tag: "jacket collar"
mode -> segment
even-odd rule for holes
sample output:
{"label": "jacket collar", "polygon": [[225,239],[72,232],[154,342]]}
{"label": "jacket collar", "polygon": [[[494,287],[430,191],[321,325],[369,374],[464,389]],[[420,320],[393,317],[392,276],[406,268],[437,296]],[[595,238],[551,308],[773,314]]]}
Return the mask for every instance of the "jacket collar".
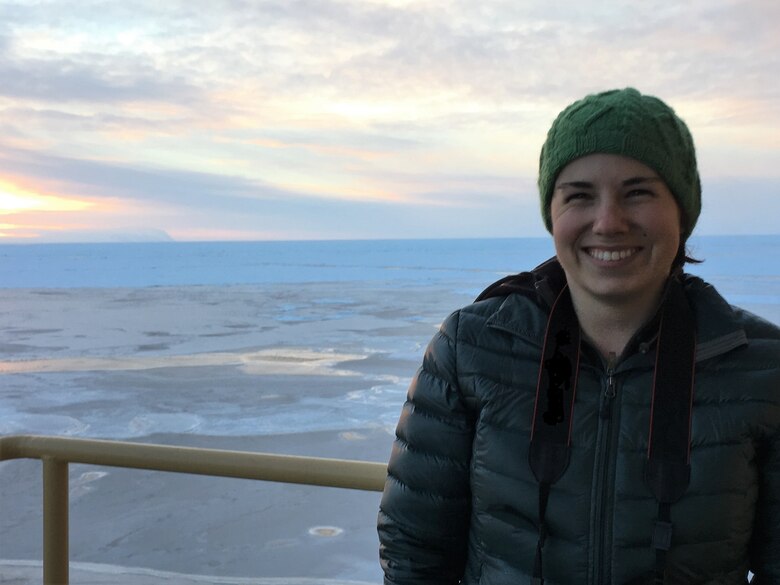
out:
{"label": "jacket collar", "polygon": [[556,297],[566,283],[565,274],[557,260],[553,257],[530,271],[508,276],[491,285],[477,297],[477,302],[492,297],[505,297],[498,310],[487,319],[487,326],[499,329],[523,338],[542,348],[550,310]]}
{"label": "jacket collar", "polygon": [[[554,256],[531,271],[506,277],[487,288],[476,300],[482,300],[492,297],[505,297],[498,309],[488,318],[487,325],[521,337],[542,348],[550,309],[554,300],[566,282],[565,273]],[[747,336],[733,309],[713,287],[696,276],[681,273],[680,277],[686,295],[693,309],[697,327],[697,342],[696,361],[702,361],[728,352],[747,343]],[[656,340],[655,329],[652,325],[643,329],[638,337],[640,344],[651,344]]]}
{"label": "jacket collar", "polygon": [[717,292],[715,288],[698,277],[684,273],[682,277],[685,292],[693,308],[697,326],[697,346],[696,361],[702,361],[728,352],[741,346],[749,344],[745,330],[730,304]]}

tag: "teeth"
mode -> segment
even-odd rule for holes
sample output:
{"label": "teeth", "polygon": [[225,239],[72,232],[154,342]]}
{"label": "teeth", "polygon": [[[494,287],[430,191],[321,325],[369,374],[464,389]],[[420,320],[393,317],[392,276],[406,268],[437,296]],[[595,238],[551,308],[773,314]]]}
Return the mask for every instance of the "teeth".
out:
{"label": "teeth", "polygon": [[631,248],[629,249],[614,251],[609,251],[594,249],[589,249],[588,252],[593,258],[603,261],[615,261],[627,258],[633,255],[638,250],[635,248]]}

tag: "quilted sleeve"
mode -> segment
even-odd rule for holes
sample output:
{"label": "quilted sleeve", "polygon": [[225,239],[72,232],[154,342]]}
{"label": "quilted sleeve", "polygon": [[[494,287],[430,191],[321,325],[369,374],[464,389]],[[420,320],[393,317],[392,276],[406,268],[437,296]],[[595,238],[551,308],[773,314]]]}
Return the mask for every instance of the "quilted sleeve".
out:
{"label": "quilted sleeve", "polygon": [[454,585],[462,578],[466,556],[470,513],[469,466],[472,446],[473,426],[472,416],[459,391],[457,379],[456,341],[459,316],[455,312],[443,324],[427,348],[422,365],[411,383],[396,431],[396,437],[388,466],[388,475],[381,502],[378,523],[381,562],[385,575],[385,585]]}
{"label": "quilted sleeve", "polygon": [[751,549],[751,569],[756,575],[751,583],[759,585],[780,583],[780,430],[768,442],[766,450],[762,453],[761,470],[761,480],[755,530]]}

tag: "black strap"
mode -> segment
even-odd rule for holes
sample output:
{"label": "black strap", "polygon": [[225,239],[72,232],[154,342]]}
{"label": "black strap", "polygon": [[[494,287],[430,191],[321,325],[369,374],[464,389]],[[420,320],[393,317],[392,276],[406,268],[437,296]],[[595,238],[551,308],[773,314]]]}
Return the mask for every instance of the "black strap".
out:
{"label": "black strap", "polygon": [[670,503],[659,502],[658,509],[658,518],[655,524],[652,541],[652,544],[656,551],[656,560],[654,581],[654,585],[664,585],[664,574],[666,563],[667,552],[671,546],[673,528],[670,515]]}
{"label": "black strap", "polygon": [[645,480],[659,503],[658,515],[654,528],[652,545],[656,552],[655,584],[663,585],[668,551],[672,545],[673,526],[670,509],[671,504],[679,500],[687,489],[690,481],[690,442],[696,343],[694,315],[685,296],[682,284],[673,278],[669,286],[660,324],[653,388],[650,426],[645,474]]}
{"label": "black strap", "polygon": [[572,427],[572,418],[579,366],[580,330],[567,285],[562,289],[554,303],[548,319],[538,378],[529,452],[529,464],[539,484],[539,532],[532,581],[532,585],[544,585],[542,553],[547,535],[546,511],[551,485],[561,477],[568,466]]}
{"label": "black strap", "polygon": [[568,465],[568,453],[571,440],[573,407],[575,400],[579,364],[580,330],[567,285],[560,292],[550,312],[548,319],[538,377],[529,453],[529,464],[538,482],[553,484],[562,476]]}
{"label": "black strap", "polygon": [[531,271],[505,277],[487,288],[477,297],[476,302],[493,297],[518,294],[543,303],[550,302],[540,292],[540,284],[544,289],[558,293],[548,318],[539,370],[529,453],[529,464],[539,484],[539,532],[531,585],[544,585],[542,552],[547,536],[546,511],[551,485],[561,477],[568,466],[572,413],[579,362],[580,337],[579,324],[574,311],[564,273],[555,256]]}
{"label": "black strap", "polygon": [[547,532],[547,526],[545,517],[550,488],[549,482],[541,482],[539,485],[539,536],[537,544],[533,573],[531,585],[543,585],[544,581],[543,576],[542,550],[546,540]]}

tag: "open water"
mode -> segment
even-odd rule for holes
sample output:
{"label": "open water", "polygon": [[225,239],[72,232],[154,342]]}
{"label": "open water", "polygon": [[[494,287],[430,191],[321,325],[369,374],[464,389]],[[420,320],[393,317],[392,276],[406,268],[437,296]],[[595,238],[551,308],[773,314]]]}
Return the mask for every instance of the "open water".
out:
{"label": "open water", "polygon": [[[404,285],[449,284],[466,292],[477,292],[498,277],[530,268],[554,254],[551,238],[514,238],[505,239],[380,240],[237,242],[0,245],[0,288],[86,288],[293,283],[337,282],[382,282]],[[780,235],[694,237],[688,242],[694,254],[705,263],[687,268],[716,286],[730,302],[752,309],[777,323],[780,319]]]}

